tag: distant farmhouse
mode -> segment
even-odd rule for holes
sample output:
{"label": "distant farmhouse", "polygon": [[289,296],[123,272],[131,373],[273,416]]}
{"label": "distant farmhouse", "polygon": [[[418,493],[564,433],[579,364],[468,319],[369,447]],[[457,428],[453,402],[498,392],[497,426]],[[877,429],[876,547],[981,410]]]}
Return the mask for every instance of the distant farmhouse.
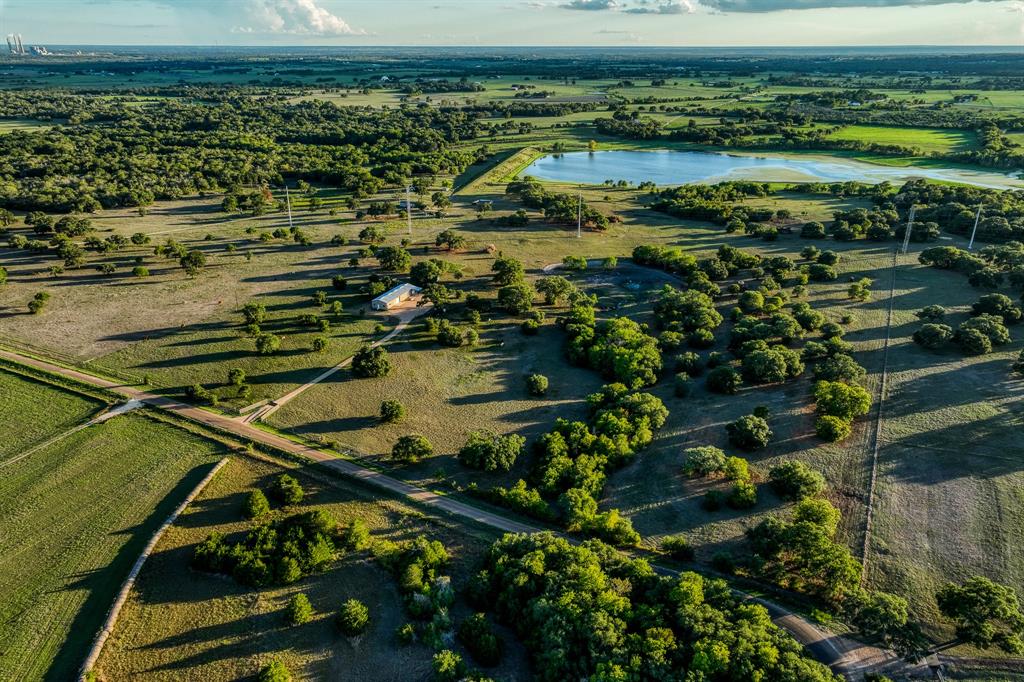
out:
{"label": "distant farmhouse", "polygon": [[404,283],[394,287],[375,298],[371,302],[371,308],[374,310],[388,310],[409,299],[417,295],[421,292],[421,288],[409,283]]}

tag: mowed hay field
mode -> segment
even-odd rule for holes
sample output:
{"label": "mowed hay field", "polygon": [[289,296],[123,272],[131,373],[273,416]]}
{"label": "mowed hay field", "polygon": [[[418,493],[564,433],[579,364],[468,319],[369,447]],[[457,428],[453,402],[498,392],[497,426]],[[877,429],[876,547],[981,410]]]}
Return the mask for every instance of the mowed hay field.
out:
{"label": "mowed hay field", "polygon": [[[428,518],[406,505],[386,498],[382,499],[321,472],[241,456],[232,458],[163,538],[143,570],[96,668],[101,680],[202,680],[209,682],[249,679],[271,658],[283,660],[298,680],[427,679],[433,651],[420,643],[402,647],[395,638],[396,628],[409,621],[395,580],[364,551],[345,554],[332,568],[287,586],[255,590],[237,584],[230,578],[194,572],[188,567],[195,544],[216,530],[238,539],[252,524],[240,515],[243,502],[250,489],[267,487],[273,478],[286,470],[299,478],[307,497],[293,511],[325,509],[343,524],[357,517],[368,523],[373,539],[406,540],[422,535],[445,543],[452,560],[448,567],[458,594],[473,572],[476,559],[492,538],[465,528],[458,530]],[[369,607],[370,623],[367,632],[351,639],[340,634],[333,620],[343,601],[358,598]],[[290,597],[299,591],[307,594],[316,613],[311,623],[287,626],[282,611]],[[526,670],[521,652],[511,645],[502,666],[493,672],[497,679],[516,679],[516,671]],[[469,613],[459,597],[451,615],[456,622]]]}
{"label": "mowed hay field", "polygon": [[926,624],[938,620],[933,593],[947,581],[982,574],[1024,592],[1024,437],[1024,380],[1010,374],[1010,364],[1024,345],[1024,329],[1018,324],[1009,327],[1013,342],[986,356],[964,357],[955,346],[943,351],[928,351],[913,344],[909,336],[921,325],[912,312],[936,302],[950,310],[946,323],[954,327],[968,317],[969,305],[987,292],[970,287],[961,274],[918,267],[900,271],[894,314],[888,397],[884,411],[868,578],[873,586],[905,595]]}
{"label": "mowed hay field", "polygon": [[[0,681],[45,680],[72,680],[122,581],[153,532],[217,459],[221,449],[216,444],[140,414],[130,413],[73,433],[0,469],[0,642]],[[25,403],[15,422],[6,421],[5,433],[13,431],[11,424],[46,422],[54,412]],[[33,385],[33,392],[44,397],[47,405],[61,405],[68,402],[63,390]],[[12,383],[9,376],[1,374],[6,388]],[[16,455],[7,451],[5,461]]]}
{"label": "mowed hay field", "polygon": [[977,136],[973,131],[927,128],[915,128],[865,125],[851,125],[843,128],[829,138],[843,140],[855,140],[885,145],[898,145],[906,147],[916,147],[926,154],[933,152],[942,153],[966,151],[977,148]]}
{"label": "mowed hay field", "polygon": [[0,424],[5,425],[3,438],[0,438],[0,464],[44,443],[49,439],[85,421],[105,406],[102,401],[59,389],[41,381],[0,368]]}

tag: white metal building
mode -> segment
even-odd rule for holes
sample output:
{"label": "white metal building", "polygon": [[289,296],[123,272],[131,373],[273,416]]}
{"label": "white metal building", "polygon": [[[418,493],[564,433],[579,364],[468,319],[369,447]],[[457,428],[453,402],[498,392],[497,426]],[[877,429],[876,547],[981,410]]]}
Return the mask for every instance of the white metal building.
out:
{"label": "white metal building", "polygon": [[387,310],[412,297],[420,293],[421,288],[409,283],[404,283],[394,287],[375,298],[371,302],[371,308],[375,310]]}

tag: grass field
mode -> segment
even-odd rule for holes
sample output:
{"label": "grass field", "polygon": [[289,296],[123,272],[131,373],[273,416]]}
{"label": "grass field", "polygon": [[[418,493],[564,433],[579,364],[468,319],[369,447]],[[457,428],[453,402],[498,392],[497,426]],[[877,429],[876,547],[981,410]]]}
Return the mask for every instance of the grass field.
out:
{"label": "grass field", "polygon": [[831,139],[853,140],[886,145],[898,145],[918,148],[925,153],[943,153],[967,151],[977,148],[977,135],[970,131],[942,129],[894,127],[882,126],[852,125],[845,127],[830,137]]}
{"label": "grass field", "polygon": [[[11,681],[72,679],[127,572],[153,532],[219,456],[219,446],[174,427],[138,414],[128,414],[74,433],[4,468],[0,483],[0,631],[0,680]],[[12,423],[46,422],[55,413],[23,400],[15,422],[5,420],[8,433]],[[32,396],[48,405],[75,407],[62,391],[31,385]],[[29,390],[15,385],[9,375],[0,373],[5,387],[15,395]],[[57,423],[50,431],[55,434],[66,425]],[[92,404],[78,405],[85,412]]]}
{"label": "grass field", "polygon": [[[249,527],[239,512],[246,492],[267,482],[283,470],[279,465],[245,457],[233,458],[165,535],[144,568],[97,666],[101,679],[196,680],[215,682],[252,678],[261,665],[272,657],[280,658],[300,680],[335,679],[420,679],[428,676],[432,651],[420,644],[403,647],[396,642],[395,631],[406,619],[395,581],[363,551],[346,555],[326,572],[312,576],[286,587],[251,590],[224,578],[193,572],[188,567],[193,545],[213,531],[237,534]],[[407,539],[421,534],[443,541],[452,557],[450,573],[458,589],[472,573],[474,558],[491,538],[468,528],[455,529],[432,520],[398,502],[382,499],[316,472],[292,470],[308,493],[301,509],[325,509],[343,523],[358,517],[367,523],[374,538]],[[357,638],[347,638],[339,635],[332,618],[343,601],[354,596],[370,606],[370,630]],[[306,592],[317,614],[309,624],[290,627],[283,622],[281,610],[293,593]],[[525,668],[523,652],[506,636],[507,653],[502,666],[490,672],[496,679],[515,680]],[[456,621],[469,613],[460,598],[452,612]]]}
{"label": "grass field", "polygon": [[1015,341],[990,355],[966,358],[954,350],[939,352],[926,351],[914,345],[908,337],[920,325],[912,311],[938,300],[951,311],[948,323],[954,326],[967,317],[967,307],[981,295],[957,274],[919,268],[900,273],[897,285],[889,396],[884,413],[875,520],[869,576],[871,583],[906,596],[927,623],[934,623],[937,616],[933,593],[945,582],[980,573],[1024,591],[1024,561],[1019,549],[1024,543],[1024,444],[1018,436],[1024,420],[1024,381],[1010,377],[1009,364],[1024,344],[1019,327],[1010,328]]}
{"label": "grass field", "polygon": [[59,389],[27,377],[0,369],[0,424],[8,425],[0,442],[0,463],[25,451],[85,421],[104,407],[102,402]]}
{"label": "grass field", "polygon": [[51,127],[50,125],[42,122],[28,119],[2,119],[0,122],[0,135],[11,132],[18,131],[29,131],[47,129]]}
{"label": "grass field", "polygon": [[[460,466],[454,456],[472,430],[489,429],[499,433],[517,433],[531,439],[548,429],[556,417],[584,418],[587,410],[582,398],[602,385],[599,377],[590,371],[568,366],[561,356],[562,333],[549,323],[538,337],[524,337],[517,326],[495,323],[481,330],[481,345],[476,348],[444,348],[417,328],[389,346],[393,369],[388,377],[377,379],[355,379],[348,373],[313,387],[272,415],[270,425],[313,439],[326,439],[365,455],[377,465],[392,469],[388,457],[396,439],[412,430],[428,437],[438,455],[413,466],[399,467],[398,476],[421,482],[448,477],[465,484],[481,476]],[[381,401],[396,398],[406,407],[407,416],[398,424],[381,424],[378,417]],[[545,398],[537,398],[527,395],[525,377],[534,371],[552,378],[552,388]],[[525,461],[510,474],[512,480],[527,474]]]}

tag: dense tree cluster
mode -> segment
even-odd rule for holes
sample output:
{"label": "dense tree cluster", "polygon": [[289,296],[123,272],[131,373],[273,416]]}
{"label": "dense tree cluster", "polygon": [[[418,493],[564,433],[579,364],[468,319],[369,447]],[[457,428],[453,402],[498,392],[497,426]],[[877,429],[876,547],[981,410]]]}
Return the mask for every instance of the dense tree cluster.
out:
{"label": "dense tree cluster", "polygon": [[289,516],[260,523],[250,530],[242,540],[232,543],[219,533],[212,534],[196,547],[192,562],[193,567],[201,570],[232,575],[240,583],[255,587],[277,584],[289,584],[306,575],[322,570],[333,561],[341,548],[336,521],[324,510],[297,513]]}
{"label": "dense tree cluster", "polygon": [[506,194],[517,196],[525,206],[543,211],[545,219],[555,223],[576,225],[579,219],[583,228],[594,230],[605,230],[609,225],[609,218],[586,203],[580,201],[579,197],[565,193],[553,193],[546,189],[544,185],[530,177],[526,177],[508,184]]}
{"label": "dense tree cluster", "polygon": [[573,679],[659,681],[748,679],[821,681],[837,679],[825,667],[807,658],[800,645],[774,625],[764,607],[746,603],[733,596],[723,581],[706,579],[695,573],[684,573],[677,578],[659,577],[645,560],[629,559],[596,540],[575,547],[563,539],[545,533],[532,535],[508,535],[491,546],[474,586],[481,602],[492,605],[497,618],[514,628],[530,653],[537,678],[551,682]]}
{"label": "dense tree cluster", "polygon": [[455,596],[450,577],[442,572],[449,562],[449,553],[439,541],[418,537],[412,540],[397,543],[385,540],[376,542],[372,550],[376,560],[393,575],[403,596],[406,611],[413,620],[412,635],[435,649],[440,649],[453,627],[449,613]]}
{"label": "dense tree cluster", "polygon": [[[288,102],[283,98],[255,98],[232,94],[210,95],[200,99],[166,99],[141,107],[123,100],[108,101],[104,96],[76,96],[47,92],[46,97],[75,102],[72,124],[40,131],[25,131],[0,137],[0,155],[7,161],[0,171],[0,206],[57,213],[91,212],[101,208],[144,206],[154,201],[176,199],[209,190],[233,190],[245,184],[281,184],[289,178],[320,182],[363,197],[376,193],[386,184],[399,184],[412,175],[458,173],[476,159],[476,153],[455,147],[456,143],[476,137],[480,132],[476,114],[457,109],[419,108],[378,110],[339,106],[323,101]],[[0,108],[11,98],[27,96],[3,93]],[[37,162],[45,154],[46,164]]]}

